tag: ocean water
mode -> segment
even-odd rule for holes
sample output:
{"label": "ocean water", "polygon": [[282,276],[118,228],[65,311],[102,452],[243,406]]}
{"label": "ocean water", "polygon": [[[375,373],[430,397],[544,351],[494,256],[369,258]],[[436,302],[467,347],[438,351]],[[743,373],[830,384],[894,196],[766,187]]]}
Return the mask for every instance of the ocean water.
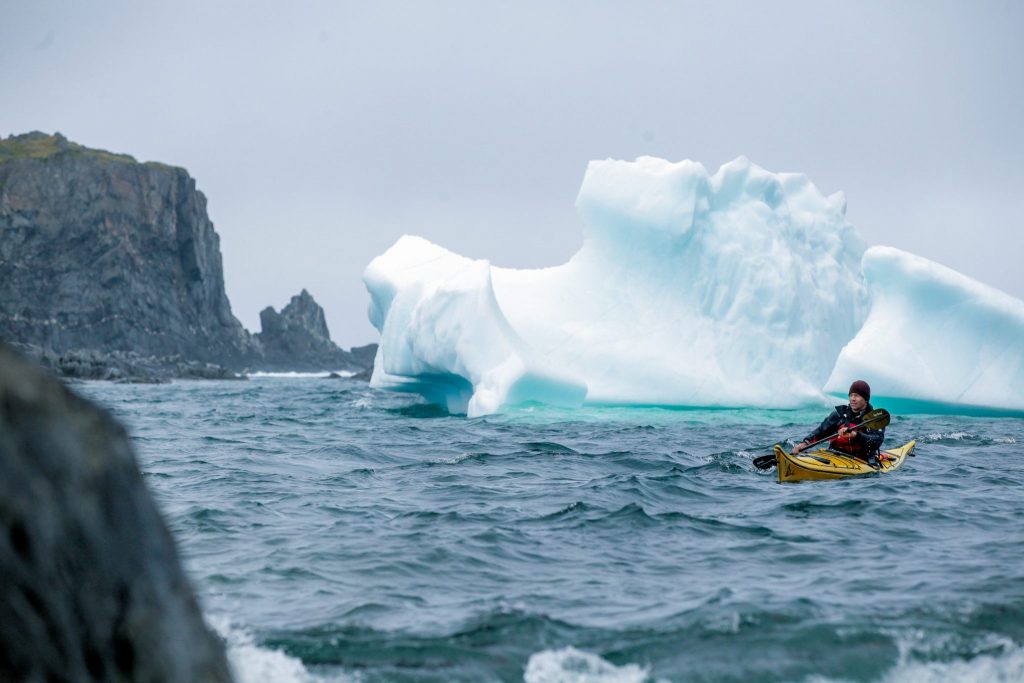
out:
{"label": "ocean water", "polygon": [[827,409],[797,411],[598,408],[567,412],[532,406],[481,419],[457,418],[407,395],[378,392],[352,380],[266,377],[239,382],[179,382],[167,386],[78,383],[72,388],[109,408],[129,428],[146,481],[164,512],[211,625],[224,637],[239,682],[418,681],[634,682],[1024,681],[1024,419],[897,414],[887,432],[887,446],[918,438],[917,455],[896,473],[842,481],[778,485],[773,471],[757,472],[750,461],[781,439],[803,436]]}

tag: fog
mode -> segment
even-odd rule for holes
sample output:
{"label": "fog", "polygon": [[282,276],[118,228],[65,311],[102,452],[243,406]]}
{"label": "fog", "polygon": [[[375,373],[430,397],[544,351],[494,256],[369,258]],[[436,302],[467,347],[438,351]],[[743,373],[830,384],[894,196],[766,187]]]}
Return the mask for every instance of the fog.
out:
{"label": "fog", "polygon": [[250,330],[258,331],[258,312],[307,288],[325,309],[334,340],[344,347],[376,340],[360,275],[366,264],[406,232],[421,235],[459,253],[518,268],[562,263],[579,247],[583,233],[573,203],[588,160],[645,155],[701,161],[710,171],[741,154],[768,170],[805,172],[823,192],[845,191],[849,218],[870,244],[889,244],[928,257],[1024,299],[1019,188],[1024,186],[1024,41],[1024,6],[1019,3],[621,2],[219,3],[2,2],[0,34],[0,135],[57,130],[77,143],[185,167],[197,180],[221,239],[227,289],[235,313]]}

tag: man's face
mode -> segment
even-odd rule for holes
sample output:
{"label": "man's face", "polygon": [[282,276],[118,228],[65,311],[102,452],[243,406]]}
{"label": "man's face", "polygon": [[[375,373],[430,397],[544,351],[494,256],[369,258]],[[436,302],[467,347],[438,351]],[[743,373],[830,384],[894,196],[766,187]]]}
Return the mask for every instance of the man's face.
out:
{"label": "man's face", "polygon": [[849,393],[849,407],[855,412],[860,412],[866,407],[867,403],[866,399],[859,394],[855,393]]}

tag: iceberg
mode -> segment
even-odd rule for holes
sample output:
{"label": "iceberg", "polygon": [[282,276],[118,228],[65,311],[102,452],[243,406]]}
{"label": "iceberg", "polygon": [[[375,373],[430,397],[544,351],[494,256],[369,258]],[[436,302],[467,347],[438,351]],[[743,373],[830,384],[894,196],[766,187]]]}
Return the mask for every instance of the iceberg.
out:
{"label": "iceberg", "polygon": [[827,403],[826,393],[844,394],[852,379],[867,379],[875,397],[1013,411],[1024,411],[1024,302],[920,257],[888,247],[868,247],[846,219],[843,194],[823,195],[804,174],[767,172],[741,156],[710,175],[700,163],[643,157],[632,162],[609,160],[590,162],[575,204],[583,222],[583,246],[565,264],[543,269],[511,269],[457,255],[420,237],[404,236],[367,266],[363,278],[370,295],[370,321],[381,333],[371,386],[417,393],[455,413],[477,416],[533,401],[571,407],[583,404],[793,408]]}
{"label": "iceberg", "polygon": [[382,333],[370,385],[400,391],[415,392],[453,412],[476,416],[496,412],[503,404],[536,401],[569,406],[580,405],[586,393],[585,384],[539,357],[515,332],[504,317],[494,295],[489,262],[461,257],[418,237],[404,236],[385,254],[373,260],[364,273],[364,281],[371,294],[370,321]]}
{"label": "iceberg", "polygon": [[793,407],[823,400],[822,388],[840,351],[866,319],[868,296],[859,264],[866,245],[845,219],[846,202],[841,192],[825,197],[803,174],[771,173],[740,157],[710,175],[700,163],[642,157],[633,162],[608,160],[589,163],[576,203],[584,224],[584,245],[565,265],[529,270],[494,267],[488,261],[465,259],[421,238],[406,236],[368,265],[363,278],[371,297],[370,321],[382,333],[371,386],[416,392],[454,412],[481,416],[508,404],[535,401],[565,405],[587,403],[732,407],[755,406]]}
{"label": "iceberg", "polygon": [[870,312],[860,331],[842,350],[824,390],[844,394],[851,378],[870,376],[873,396],[992,410],[1024,411],[1024,302],[937,263],[891,247],[877,246],[865,251],[862,267],[872,302]]}

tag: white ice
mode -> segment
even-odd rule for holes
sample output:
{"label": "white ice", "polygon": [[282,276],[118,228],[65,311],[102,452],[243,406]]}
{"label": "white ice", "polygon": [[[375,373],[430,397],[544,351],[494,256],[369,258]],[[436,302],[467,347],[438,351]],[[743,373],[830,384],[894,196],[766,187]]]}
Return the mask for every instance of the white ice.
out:
{"label": "white ice", "polygon": [[382,333],[371,382],[372,386],[416,392],[454,412],[475,416],[494,412],[507,403],[519,403],[532,400],[572,406],[581,404],[586,392],[585,384],[542,359],[508,324],[494,296],[489,263],[463,258],[417,237],[405,236],[368,266],[363,278],[371,295],[370,320]]}
{"label": "white ice", "polygon": [[932,261],[891,247],[871,247],[863,257],[863,270],[872,300],[870,314],[859,332],[841,352],[825,390],[842,393],[848,386],[851,377],[870,377],[873,396],[900,398],[968,407],[1024,410],[1024,302]]}
{"label": "white ice", "polygon": [[[887,252],[872,249],[864,262],[871,293],[860,268],[866,245],[846,220],[843,194],[824,196],[803,174],[771,173],[740,157],[710,175],[700,163],[643,157],[633,162],[607,160],[590,162],[576,204],[585,227],[583,247],[564,265],[538,270],[516,270],[458,256],[421,238],[406,236],[368,266],[363,278],[371,296],[370,320],[382,333],[372,381],[373,386],[417,392],[454,412],[477,416],[528,400],[570,406],[586,403],[740,407],[795,407],[825,401],[823,390],[843,390],[854,377],[871,381],[877,394],[947,401],[994,401],[1001,406],[1022,404],[1020,302],[976,283],[934,276],[941,267],[928,268],[928,282],[919,285],[907,254],[897,270],[876,263]],[[950,354],[969,364],[943,374],[945,385],[931,381],[955,362],[911,329],[919,318],[934,327],[955,309],[959,313],[956,345],[968,347],[990,327],[1002,331],[974,355]],[[906,341],[887,342],[882,327],[907,331]],[[885,368],[872,363],[879,345],[886,347]],[[991,368],[972,378],[980,362]],[[943,307],[929,298],[958,303]]]}

